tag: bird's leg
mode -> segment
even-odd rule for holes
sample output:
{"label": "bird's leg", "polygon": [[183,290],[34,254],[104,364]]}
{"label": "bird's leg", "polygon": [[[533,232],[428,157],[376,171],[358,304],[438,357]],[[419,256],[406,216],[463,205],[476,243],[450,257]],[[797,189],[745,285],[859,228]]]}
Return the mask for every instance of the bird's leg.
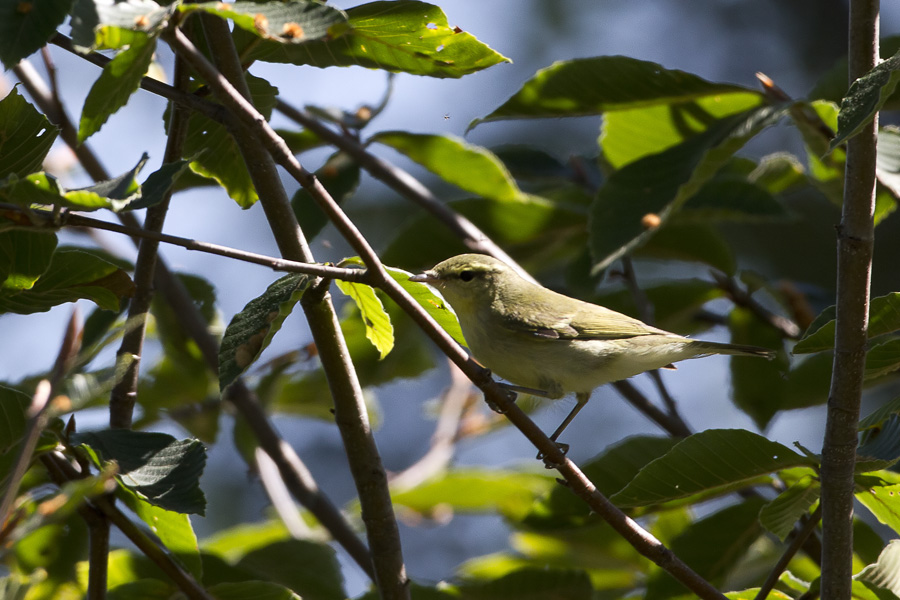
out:
{"label": "bird's leg", "polygon": [[[550,437],[550,440],[556,443],[563,454],[566,454],[569,448],[568,444],[555,442],[559,437],[567,427],[574,419],[590,398],[590,392],[586,393],[576,393],[576,404]],[[546,468],[555,468],[558,466],[545,461]],[[536,459],[544,460],[544,453],[539,452]]]}
{"label": "bird's leg", "polygon": [[551,394],[547,391],[515,385],[505,382],[499,382],[499,385],[513,392],[528,394],[545,398],[551,398]]}

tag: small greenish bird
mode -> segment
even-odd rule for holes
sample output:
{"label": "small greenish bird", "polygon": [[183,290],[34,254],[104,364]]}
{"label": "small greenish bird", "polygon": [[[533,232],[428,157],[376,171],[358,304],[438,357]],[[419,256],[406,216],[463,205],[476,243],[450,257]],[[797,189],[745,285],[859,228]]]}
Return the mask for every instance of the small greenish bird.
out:
{"label": "small greenish bird", "polygon": [[474,358],[495,374],[513,384],[512,389],[534,393],[556,399],[574,391],[578,403],[550,438],[555,441],[588,400],[593,390],[606,383],[625,379],[646,371],[673,366],[673,362],[717,354],[774,358],[774,351],[758,347],[694,340],[647,325],[639,320],[603,307],[563,295],[526,280],[505,263],[490,256],[464,253],[441,262],[429,270],[412,277],[412,281],[427,283],[438,289],[456,312],[462,332]]}

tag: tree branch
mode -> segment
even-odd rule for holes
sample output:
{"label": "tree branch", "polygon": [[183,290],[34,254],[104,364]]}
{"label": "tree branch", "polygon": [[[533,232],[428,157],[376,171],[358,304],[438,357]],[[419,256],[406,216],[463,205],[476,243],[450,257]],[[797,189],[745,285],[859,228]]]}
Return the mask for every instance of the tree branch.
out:
{"label": "tree branch", "polygon": [[[153,284],[157,261],[159,242],[145,238],[140,243],[134,273],[135,292],[129,303],[126,328],[117,355],[117,378],[110,395],[110,428],[131,428],[134,406],[136,401],[143,345],[147,321],[154,292]],[[190,114],[187,109],[171,103],[168,137],[163,162],[170,163],[180,159],[187,134],[188,121]],[[160,203],[148,208],[142,230],[149,232],[162,232],[171,197],[173,192],[171,188],[165,192]],[[186,89],[188,82],[188,77],[182,62],[176,58],[174,79],[177,89]]]}
{"label": "tree branch", "polygon": [[[370,578],[374,579],[371,554],[341,512],[318,487],[305,465],[290,445],[285,442],[266,416],[252,391],[240,379],[228,388],[226,396],[245,420],[261,446],[275,462],[287,486],[296,499],[311,512]],[[125,225],[118,225],[70,213],[64,215],[72,225],[93,227],[130,235],[135,243],[144,238],[179,245],[190,250],[197,250],[268,266],[274,269],[365,282],[366,272],[360,269],[340,269],[264,256],[163,234],[153,234],[143,231],[132,213],[125,212],[118,215]],[[181,282],[169,270],[164,261],[159,261],[156,270],[156,286],[173,310],[182,327],[197,344],[208,366],[214,374],[218,374],[218,342],[210,333],[203,318]],[[54,103],[51,95],[39,76],[26,61],[18,66],[28,66],[16,72],[36,103],[61,128],[63,140],[70,146],[93,179],[98,180],[109,179],[109,175],[86,144],[77,144],[77,133],[62,106]],[[225,113],[220,108],[207,115],[224,120]],[[4,209],[22,211],[22,207],[15,205],[1,205]],[[170,97],[177,102],[181,95],[172,87]],[[109,59],[98,54],[104,65]],[[204,105],[217,106],[203,100]],[[41,215],[45,211],[31,211]],[[187,108],[194,108],[189,102]]]}
{"label": "tree branch", "polygon": [[[99,496],[89,501],[84,510],[97,510],[123,533],[132,543],[164,572],[186,596],[192,600],[215,600],[198,581],[170,556],[168,552],[157,544],[115,506],[107,496]],[[43,455],[41,459],[53,481],[58,485],[81,478],[83,474],[77,472],[61,454],[55,452]],[[84,514],[86,520],[93,517]]]}
{"label": "tree branch", "polygon": [[[865,364],[874,230],[873,222],[875,187],[875,172],[878,115],[848,142],[841,223],[838,229],[838,253],[835,348],[833,372],[829,397],[821,466],[823,545],[821,592],[823,598],[841,600],[850,598],[853,554],[852,522],[854,479],[859,413]],[[874,68],[878,60],[879,4],[877,0],[850,0],[849,75],[851,82]]]}
{"label": "tree branch", "polygon": [[434,321],[384,270],[377,255],[352,222],[313,175],[304,169],[261,114],[234,90],[191,45],[179,30],[167,33],[167,38],[175,51],[183,55],[215,87],[220,99],[261,139],[275,159],[297,181],[307,189],[338,230],[365,262],[378,286],[415,320],[441,349],[484,393],[489,404],[498,407],[510,420],[562,474],[570,488],[642,554],[664,569],[689,589],[702,598],[722,600],[724,596],[675,556],[660,542],[612,504],[596,488],[578,468],[515,403],[513,397],[490,377],[489,373],[468,356]]}
{"label": "tree branch", "polygon": [[[321,280],[305,292],[301,301],[335,404],[335,419],[342,437],[359,497],[376,576],[375,582],[383,599],[409,599],[409,587],[402,555],[398,527],[391,503],[386,474],[369,425],[363,394],[327,290],[329,280]],[[172,28],[164,35],[176,54],[183,57],[206,81],[219,100],[239,118],[241,125],[229,129],[241,150],[281,253],[287,258],[309,262],[313,259],[279,179],[274,160],[257,134],[259,123],[269,125],[250,102],[243,71],[228,28],[223,20],[207,15],[202,17],[208,43],[220,69],[214,67],[178,28]]]}
{"label": "tree branch", "polygon": [[374,155],[362,144],[348,134],[334,131],[305,111],[292,106],[279,99],[275,108],[286,116],[336,147],[350,156],[375,178],[381,181],[404,197],[425,209],[447,227],[472,251],[493,256],[513,267],[522,277],[530,281],[535,281],[530,273],[521,268],[514,260],[473,223],[450,208],[414,177],[404,170]]}

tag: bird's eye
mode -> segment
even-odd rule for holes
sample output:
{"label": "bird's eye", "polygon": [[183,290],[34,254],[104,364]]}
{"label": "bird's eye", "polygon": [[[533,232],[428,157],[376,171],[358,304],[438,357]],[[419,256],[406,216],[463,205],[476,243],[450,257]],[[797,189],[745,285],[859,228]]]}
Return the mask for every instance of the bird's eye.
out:
{"label": "bird's eye", "polygon": [[475,276],[474,271],[465,270],[460,272],[459,277],[462,281],[467,282],[471,281]]}

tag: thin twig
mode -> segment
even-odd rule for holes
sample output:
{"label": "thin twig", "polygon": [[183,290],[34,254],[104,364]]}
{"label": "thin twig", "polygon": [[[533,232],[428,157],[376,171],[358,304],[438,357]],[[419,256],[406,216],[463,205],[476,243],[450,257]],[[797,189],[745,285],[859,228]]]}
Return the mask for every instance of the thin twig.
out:
{"label": "thin twig", "polygon": [[365,146],[348,134],[334,131],[305,111],[292,106],[279,98],[275,108],[286,116],[336,147],[350,156],[375,178],[380,180],[404,197],[425,209],[447,227],[472,251],[491,255],[508,264],[527,280],[534,281],[533,277],[518,264],[471,221],[451,209],[418,180],[406,171],[372,154]]}
{"label": "thin twig", "polygon": [[[624,279],[637,306],[640,318],[646,323],[655,326],[656,323],[653,306],[644,290],[638,284],[635,270],[631,257],[627,256],[621,259],[623,270]],[[686,431],[688,428],[678,411],[677,404],[665,385],[659,370],[655,369],[649,373],[671,417],[682,422]]]}
{"label": "thin twig", "polygon": [[[309,471],[290,445],[285,442],[269,420],[252,391],[240,379],[228,388],[226,398],[235,406],[260,444],[274,461],[292,494],[325,528],[369,577],[374,579],[371,555],[343,514],[317,486]],[[341,269],[265,256],[163,234],[144,233],[133,214],[126,212],[118,214],[124,226],[69,213],[66,217],[73,223],[126,234],[137,244],[140,239],[155,239],[187,248],[263,265],[273,269],[366,283],[367,273],[360,269]],[[183,285],[161,260],[156,268],[156,286],[171,306],[181,325],[198,346],[208,366],[214,374],[218,372],[218,342],[210,333],[204,319]],[[89,175],[96,180],[109,179],[109,174],[89,148],[87,143],[78,144],[76,131],[61,105],[54,105],[51,95],[39,76],[27,62],[21,62],[16,72],[36,103],[61,128],[64,141],[70,146]],[[218,110],[205,115],[223,120],[225,112]],[[176,102],[182,96],[172,87],[169,94]],[[22,211],[22,206],[3,205],[6,209]],[[97,54],[104,64],[110,59]],[[189,101],[185,106],[194,108]],[[150,84],[151,91],[157,84]]]}
{"label": "thin twig", "polygon": [[680,417],[666,413],[651,402],[628,380],[622,380],[612,383],[613,387],[633,406],[672,436],[681,438],[690,436],[692,432]]}
{"label": "thin twig", "polygon": [[[140,243],[133,276],[135,291],[129,303],[126,328],[117,353],[116,381],[110,393],[109,420],[111,428],[131,428],[137,393],[146,324],[154,291],[153,284],[157,261],[159,242],[144,238]],[[189,111],[170,102],[171,110],[167,142],[164,154],[163,163],[171,163],[181,158],[188,127]],[[148,208],[142,230],[149,232],[162,232],[173,191],[169,188],[159,203]],[[176,59],[174,77],[177,89],[185,89],[188,84],[188,76],[182,61]]]}
{"label": "thin twig", "polygon": [[278,469],[277,465],[261,447],[255,447],[254,452],[254,458],[257,470],[264,489],[269,499],[291,536],[297,539],[309,539],[311,531],[302,518]]}
{"label": "thin twig", "polygon": [[614,506],[560,449],[515,403],[511,395],[493,380],[487,371],[475,363],[460,347],[384,270],[377,255],[356,227],[313,175],[304,169],[261,114],[228,84],[177,29],[166,34],[167,40],[176,52],[183,55],[217,92],[219,97],[265,144],[275,159],[299,183],[308,190],[339,231],[361,257],[375,278],[376,284],[419,324],[449,358],[485,393],[488,403],[498,407],[507,417],[565,478],[570,489],[608,522],[619,534],[642,554],[664,569],[685,586],[702,598],[723,600],[724,596],[673,554],[658,540]]}
{"label": "thin twig", "polygon": [[[297,262],[267,255],[259,254],[219,245],[117,224],[70,212],[61,215],[61,224],[103,230],[122,234],[134,238],[152,240],[178,246],[189,250],[207,253],[267,267],[275,271],[297,273],[361,283],[367,283],[369,278],[366,270],[357,268],[343,268],[314,263]],[[50,226],[57,227],[51,221],[52,211],[40,209],[27,209],[19,205],[0,203],[0,210],[24,214],[29,213]]]}
{"label": "thin twig", "polygon": [[812,514],[805,515],[801,521],[800,527],[795,533],[790,543],[782,555],[773,567],[759,591],[755,600],[765,600],[778,581],[790,562],[819,524],[821,517],[822,510],[820,504]]}
{"label": "thin twig", "polygon": [[802,332],[797,324],[785,317],[774,313],[763,306],[746,290],[740,287],[734,279],[712,270],[712,275],[720,289],[727,293],[732,302],[738,306],[748,309],[761,320],[780,332],[786,339],[798,339]]}

